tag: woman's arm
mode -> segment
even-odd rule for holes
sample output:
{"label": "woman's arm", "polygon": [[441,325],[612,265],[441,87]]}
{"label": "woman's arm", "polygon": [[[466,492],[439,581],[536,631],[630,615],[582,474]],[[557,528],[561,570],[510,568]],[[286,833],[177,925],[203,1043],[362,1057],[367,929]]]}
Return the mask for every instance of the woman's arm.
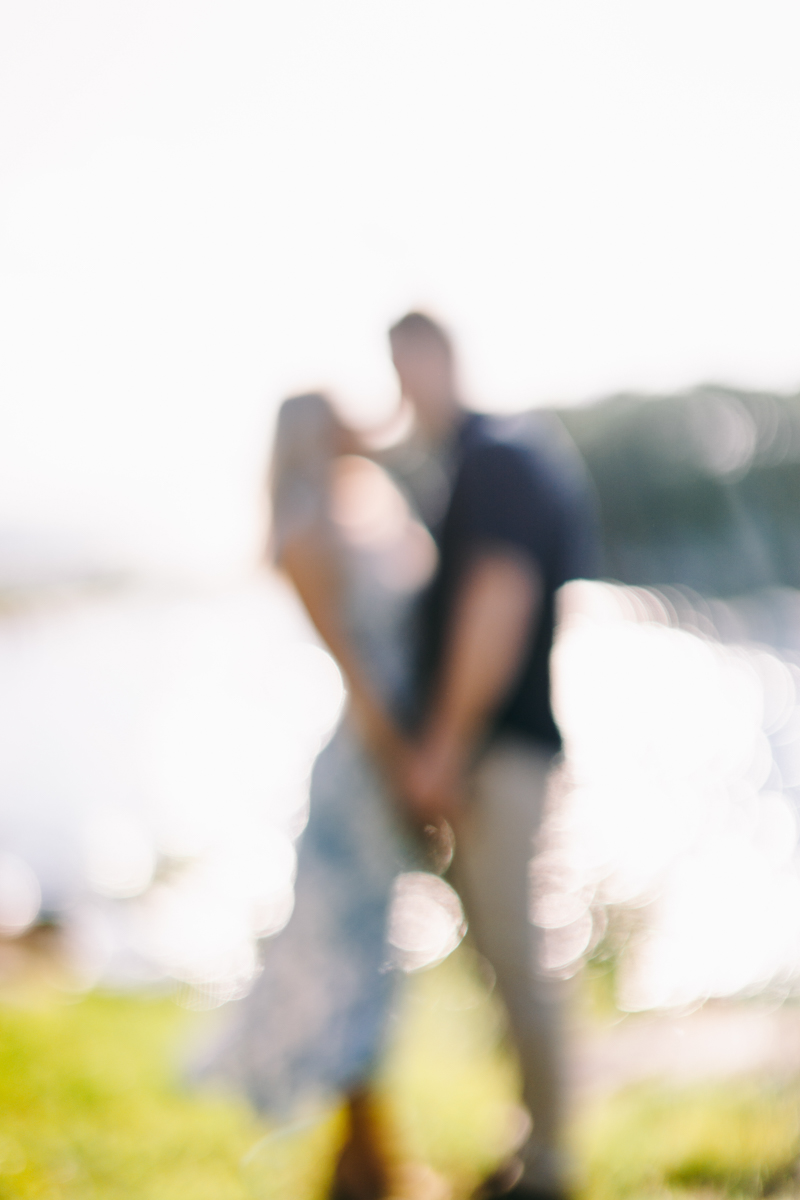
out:
{"label": "woman's arm", "polygon": [[397,792],[403,791],[402,772],[407,754],[406,741],[373,687],[342,619],[342,577],[340,556],[328,530],[316,524],[294,532],[284,541],[278,563],[291,580],[315,627],[337,661],[347,682],[353,714],[366,745]]}
{"label": "woman's arm", "polygon": [[348,684],[352,712],[368,748],[397,788],[405,747],[404,740],[376,693],[344,621],[344,593],[341,551],[331,521],[333,466],[338,456],[358,450],[358,438],[341,422],[329,400],[323,394],[311,393],[286,400],[279,411],[270,476],[273,516],[272,552],[278,565],[289,576],[314,625],[339,664]]}

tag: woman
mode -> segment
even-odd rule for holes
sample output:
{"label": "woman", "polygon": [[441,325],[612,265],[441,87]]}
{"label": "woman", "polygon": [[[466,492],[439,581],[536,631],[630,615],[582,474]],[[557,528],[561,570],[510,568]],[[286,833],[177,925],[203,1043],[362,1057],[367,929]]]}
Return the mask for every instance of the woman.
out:
{"label": "woman", "polygon": [[338,1161],[332,1195],[341,1200],[377,1200],[387,1194],[387,1176],[368,1088],[382,1050],[395,980],[387,957],[386,928],[393,883],[398,873],[420,864],[423,841],[387,780],[397,777],[407,747],[401,731],[411,712],[411,624],[415,598],[436,566],[434,545],[378,466],[352,456],[358,446],[323,396],[311,393],[285,401],[278,418],[271,477],[275,559],[294,584],[308,612],[346,676],[350,701],[338,729],[316,761],[312,775],[309,820],[299,848],[295,909],[287,928],[267,945],[263,971],[240,1010],[211,1071],[237,1083],[260,1110],[285,1116],[312,1101],[343,1094],[348,1098],[349,1135]]}

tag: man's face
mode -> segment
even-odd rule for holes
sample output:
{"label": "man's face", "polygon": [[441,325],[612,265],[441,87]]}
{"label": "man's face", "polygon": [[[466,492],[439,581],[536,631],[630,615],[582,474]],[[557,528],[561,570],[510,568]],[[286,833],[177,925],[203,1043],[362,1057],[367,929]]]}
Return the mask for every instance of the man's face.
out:
{"label": "man's face", "polygon": [[392,356],[403,396],[412,403],[421,426],[434,434],[440,433],[443,426],[450,423],[455,396],[453,369],[450,353],[433,338],[396,335],[391,338]]}

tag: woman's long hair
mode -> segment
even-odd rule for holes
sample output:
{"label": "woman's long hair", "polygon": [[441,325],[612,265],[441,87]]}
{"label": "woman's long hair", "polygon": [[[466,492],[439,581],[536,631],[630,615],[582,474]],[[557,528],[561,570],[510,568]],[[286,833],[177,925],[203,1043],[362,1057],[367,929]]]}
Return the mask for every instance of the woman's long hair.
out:
{"label": "woman's long hair", "polygon": [[330,489],[332,464],[338,450],[339,435],[342,427],[329,399],[322,393],[313,392],[294,396],[285,400],[279,409],[268,477],[268,491],[272,513],[272,530],[269,546],[269,556],[274,561],[279,560],[282,547],[289,535],[299,529],[314,526],[321,530],[330,526]]}

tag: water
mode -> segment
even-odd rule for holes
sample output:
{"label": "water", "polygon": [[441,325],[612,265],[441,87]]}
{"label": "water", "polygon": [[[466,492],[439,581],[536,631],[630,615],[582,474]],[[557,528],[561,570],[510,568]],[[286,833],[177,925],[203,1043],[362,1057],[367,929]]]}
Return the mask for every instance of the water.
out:
{"label": "water", "polygon": [[[191,1003],[213,1005],[245,991],[256,969],[255,940],[281,929],[291,912],[296,839],[304,826],[310,763],[342,711],[343,689],[337,668],[318,644],[291,594],[275,577],[265,576],[223,589],[192,594],[146,589],[52,602],[7,615],[0,624],[0,837],[0,924],[17,933],[39,912],[63,920],[79,977],[133,983],[162,978],[183,980]],[[797,790],[800,785],[800,593],[786,591],[723,606],[681,593],[578,583],[566,595],[566,614],[554,659],[556,700],[569,751],[534,874],[532,914],[546,930],[547,965],[556,974],[571,974],[590,953],[617,956],[621,1004],[631,1009],[688,1005],[710,996],[793,989],[800,964]],[[411,966],[424,965],[427,944],[456,945],[445,926],[459,919],[445,893],[408,955]]]}

